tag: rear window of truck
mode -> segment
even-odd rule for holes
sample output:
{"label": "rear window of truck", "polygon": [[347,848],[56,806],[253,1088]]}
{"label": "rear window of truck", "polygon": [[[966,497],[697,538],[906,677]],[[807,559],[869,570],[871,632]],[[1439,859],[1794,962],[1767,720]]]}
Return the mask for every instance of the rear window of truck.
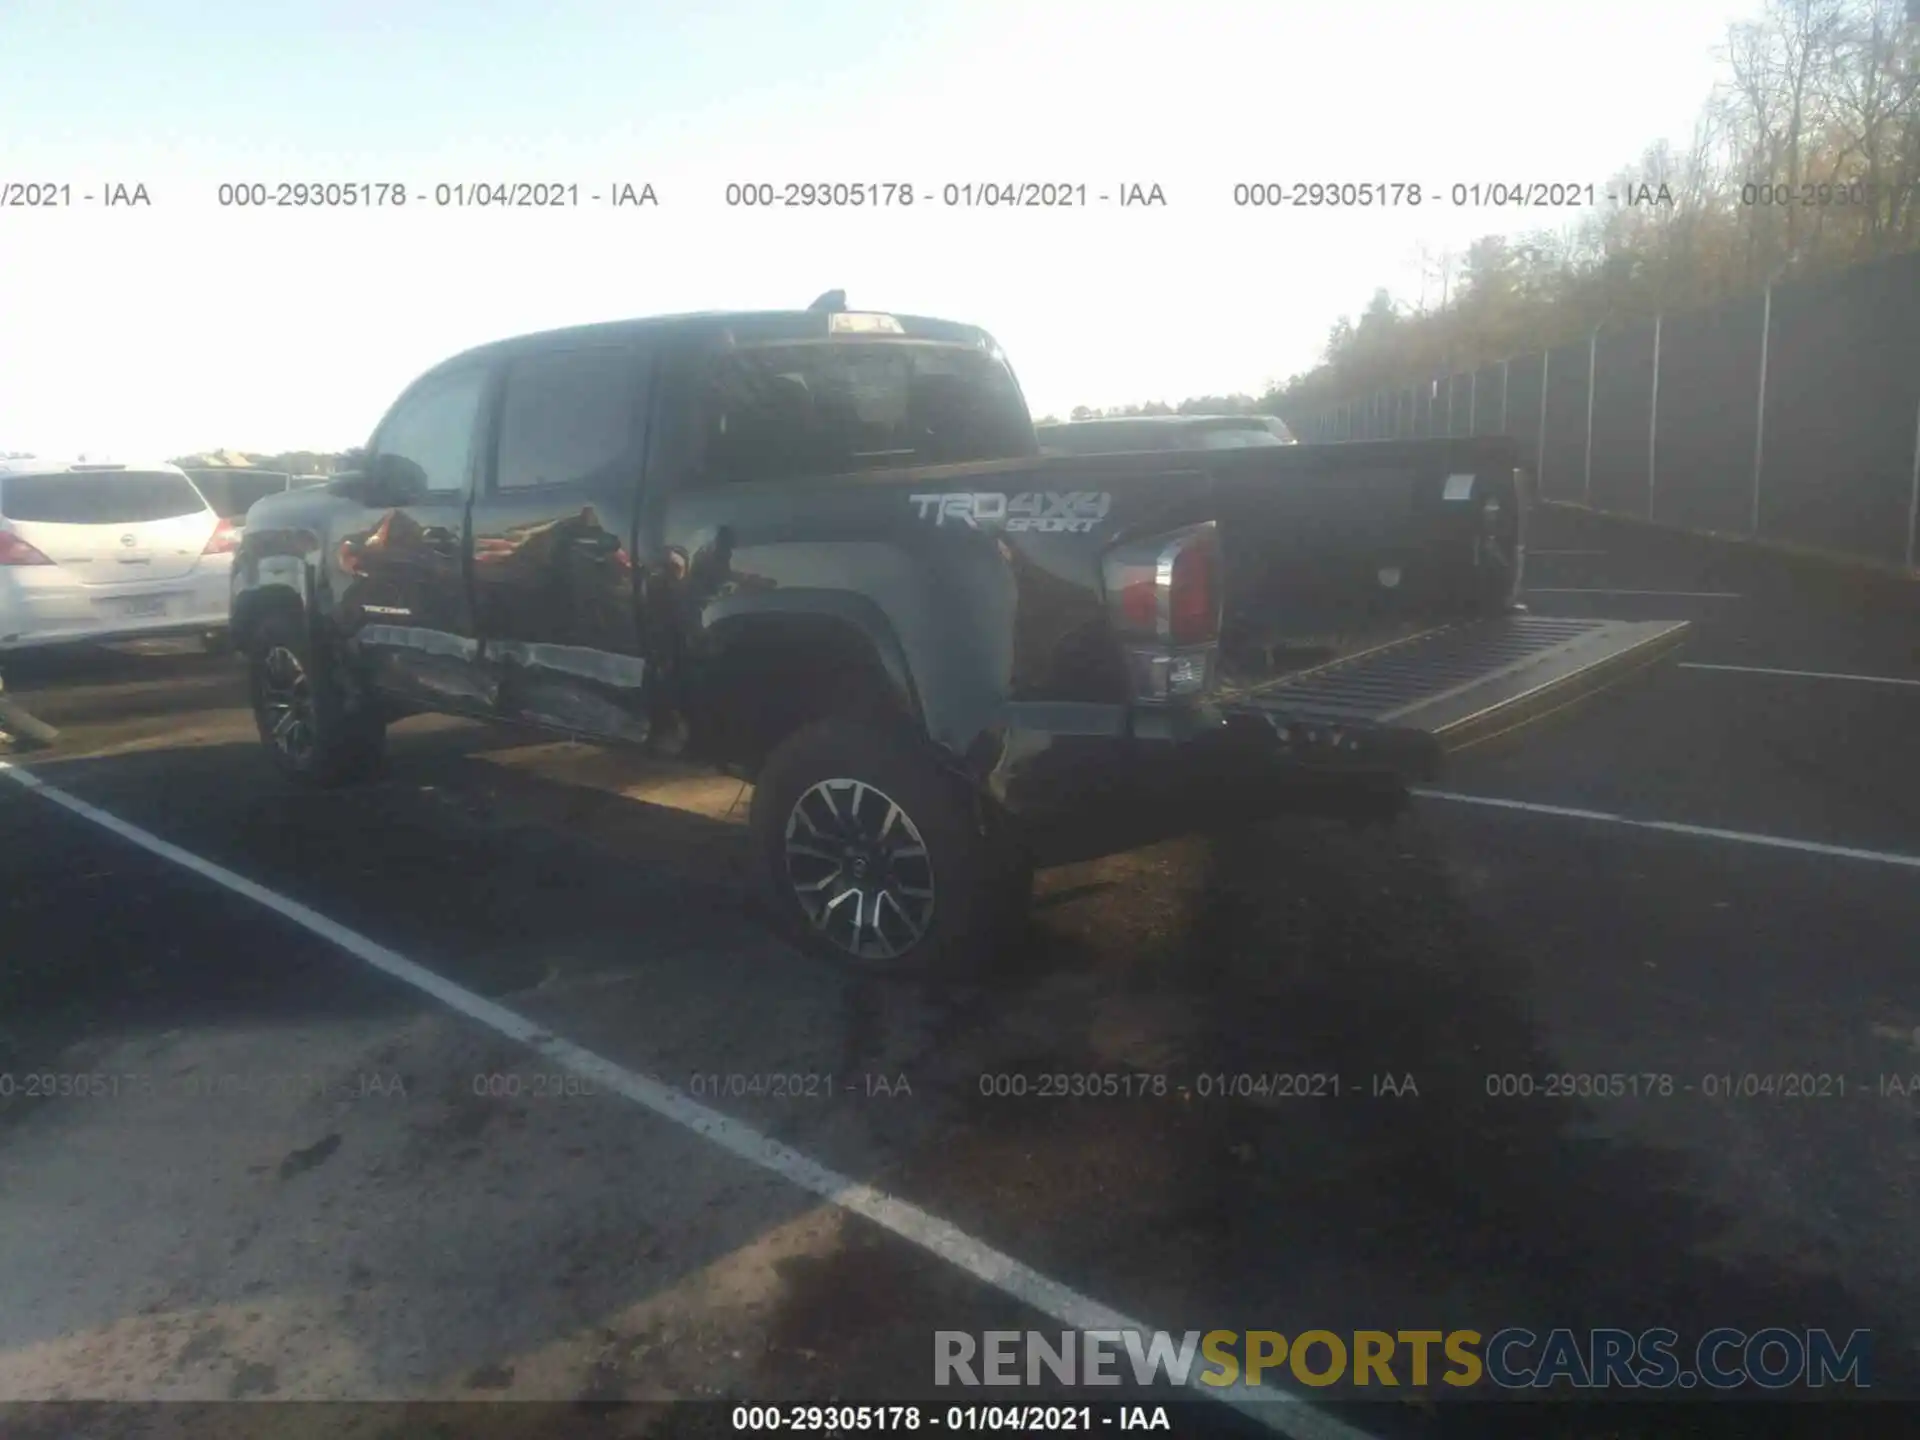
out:
{"label": "rear window of truck", "polygon": [[743,347],[716,354],[705,369],[701,403],[707,476],[724,481],[803,478],[891,468],[1019,458],[1037,453],[1026,403],[1009,368],[993,354],[971,346],[915,341],[854,341],[836,339]]}
{"label": "rear window of truck", "polygon": [[209,509],[206,501],[184,475],[141,471],[116,471],[0,475],[0,517],[23,522],[82,524],[125,524],[156,521],[199,514]]}

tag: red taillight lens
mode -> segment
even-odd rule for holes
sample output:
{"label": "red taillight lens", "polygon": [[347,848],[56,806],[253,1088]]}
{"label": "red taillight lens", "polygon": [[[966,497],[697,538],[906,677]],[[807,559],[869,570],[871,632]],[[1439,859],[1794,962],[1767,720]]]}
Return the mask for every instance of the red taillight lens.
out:
{"label": "red taillight lens", "polygon": [[1159,589],[1151,570],[1142,573],[1136,572],[1121,583],[1119,598],[1122,623],[1129,632],[1143,634],[1154,634],[1158,625]]}
{"label": "red taillight lens", "polygon": [[36,548],[10,531],[0,528],[0,566],[23,566],[52,565],[52,561]]}
{"label": "red taillight lens", "polygon": [[235,524],[231,519],[223,518],[218,521],[214,531],[203,551],[203,555],[229,554],[237,551],[239,542],[235,532]]}
{"label": "red taillight lens", "polygon": [[1131,637],[1164,639],[1178,645],[1207,644],[1218,638],[1220,604],[1219,555],[1216,528],[1211,522],[1118,547],[1104,558],[1106,592],[1120,628]]}
{"label": "red taillight lens", "polygon": [[1211,526],[1196,532],[1180,546],[1173,559],[1169,599],[1170,637],[1176,645],[1204,644],[1218,639],[1220,609],[1217,537]]}
{"label": "red taillight lens", "polygon": [[1121,640],[1135,697],[1154,704],[1202,697],[1213,685],[1214,655],[1219,636],[1222,584],[1216,526],[1210,522],[1114,547],[1102,560],[1103,578],[1112,620]]}

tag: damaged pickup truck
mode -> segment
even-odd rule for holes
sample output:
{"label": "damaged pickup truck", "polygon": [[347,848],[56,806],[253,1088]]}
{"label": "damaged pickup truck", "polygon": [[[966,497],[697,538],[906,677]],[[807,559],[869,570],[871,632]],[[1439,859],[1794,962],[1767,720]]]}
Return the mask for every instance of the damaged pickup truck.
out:
{"label": "damaged pickup truck", "polygon": [[941,320],[849,310],[835,291],[804,311],[673,316],[576,328],[488,344],[441,363],[409,386],[375,429],[362,471],[254,504],[233,570],[230,636],[248,658],[259,733],[271,760],[294,781],[335,786],[376,771],[388,723],[417,710],[460,714],[708,761],[754,782],[749,824],[762,906],[797,939],[846,961],[914,969],[979,958],[1018,916],[1033,873],[1090,816],[1129,812],[1176,825],[1193,795],[1295,781],[1392,789],[1435,774],[1443,753],[1647,660],[1684,627],[1530,617],[1518,605],[1526,488],[1512,444],[1498,439],[1043,456],[1015,374],[985,331]]}

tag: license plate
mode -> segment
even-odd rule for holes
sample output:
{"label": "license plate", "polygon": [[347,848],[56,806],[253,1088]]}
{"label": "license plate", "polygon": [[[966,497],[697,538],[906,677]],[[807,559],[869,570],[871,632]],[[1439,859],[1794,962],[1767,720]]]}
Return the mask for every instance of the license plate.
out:
{"label": "license plate", "polygon": [[167,613],[167,597],[141,597],[121,599],[104,602],[108,614],[125,619],[164,617]]}

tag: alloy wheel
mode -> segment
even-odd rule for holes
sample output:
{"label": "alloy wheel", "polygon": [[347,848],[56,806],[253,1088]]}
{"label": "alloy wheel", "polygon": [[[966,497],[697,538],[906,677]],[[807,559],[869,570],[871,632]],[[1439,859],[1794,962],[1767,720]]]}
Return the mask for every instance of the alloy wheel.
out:
{"label": "alloy wheel", "polygon": [[843,952],[863,960],[892,960],[920,942],[932,921],[935,902],[934,874],[929,849],[908,813],[887,794],[867,782],[836,777],[816,783],[801,795],[790,811],[784,834],[784,856],[789,884],[813,928]]}
{"label": "alloy wheel", "polygon": [[260,711],[272,743],[294,765],[303,766],[311,759],[316,743],[315,715],[311,680],[298,657],[286,646],[275,646],[266,653],[261,666]]}

